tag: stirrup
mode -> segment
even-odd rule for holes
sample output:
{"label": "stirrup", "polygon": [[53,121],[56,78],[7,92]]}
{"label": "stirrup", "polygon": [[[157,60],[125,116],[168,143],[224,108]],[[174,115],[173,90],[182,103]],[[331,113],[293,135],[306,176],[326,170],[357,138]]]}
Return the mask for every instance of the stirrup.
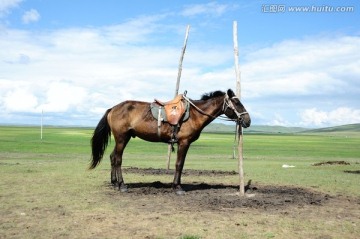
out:
{"label": "stirrup", "polygon": [[177,138],[173,138],[169,140],[168,143],[173,144],[177,143],[178,141],[178,139]]}

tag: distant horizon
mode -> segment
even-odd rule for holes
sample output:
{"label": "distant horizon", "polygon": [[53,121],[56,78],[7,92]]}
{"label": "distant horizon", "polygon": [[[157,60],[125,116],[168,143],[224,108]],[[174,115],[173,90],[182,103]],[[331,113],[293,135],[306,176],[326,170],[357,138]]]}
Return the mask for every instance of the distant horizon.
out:
{"label": "distant horizon", "polygon": [[[359,123],[355,123],[338,125],[325,127],[303,127],[293,126],[273,125],[266,125],[256,124],[252,125],[248,128],[244,129],[245,130],[251,130],[251,127],[277,127],[290,128],[309,129],[316,129],[331,128],[344,126],[355,125],[360,125],[360,121]],[[50,127],[69,128],[95,128],[96,126],[97,125],[90,126],[92,125],[65,125],[47,124],[43,124],[43,127]],[[0,126],[22,127],[41,127],[41,124],[16,124],[0,123]],[[206,126],[206,127],[210,125],[218,124],[220,125],[231,126],[229,122],[229,124],[216,122],[211,122],[210,124]]]}

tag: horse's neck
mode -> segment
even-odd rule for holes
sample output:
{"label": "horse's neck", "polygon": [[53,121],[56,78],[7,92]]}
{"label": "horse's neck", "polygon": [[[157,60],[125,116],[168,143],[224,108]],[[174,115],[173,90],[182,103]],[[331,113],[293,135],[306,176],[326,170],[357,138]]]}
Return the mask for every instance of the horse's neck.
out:
{"label": "horse's neck", "polygon": [[223,106],[224,98],[222,97],[219,97],[211,99],[202,101],[197,101],[195,104],[203,113],[198,110],[194,109],[196,117],[197,117],[203,120],[205,124],[207,124],[214,120],[217,117],[223,113]]}

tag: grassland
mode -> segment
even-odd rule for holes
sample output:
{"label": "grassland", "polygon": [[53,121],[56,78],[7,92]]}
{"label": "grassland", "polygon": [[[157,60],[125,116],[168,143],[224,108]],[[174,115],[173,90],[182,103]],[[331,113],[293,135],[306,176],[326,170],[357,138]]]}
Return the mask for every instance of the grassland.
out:
{"label": "grassland", "polygon": [[[102,229],[89,228],[85,223],[109,223],[122,227],[116,214],[128,207],[125,217],[138,213],[130,201],[112,201],[109,197],[109,192],[103,183],[109,181],[109,165],[108,156],[114,144],[109,145],[104,161],[95,171],[88,171],[87,167],[90,159],[90,148],[89,144],[93,129],[79,128],[60,128],[46,127],[41,141],[39,129],[34,127],[0,127],[0,211],[1,217],[0,238],[39,238],[60,237],[94,238],[104,235]],[[354,198],[360,198],[359,174],[360,168],[360,134],[356,132],[345,133],[309,132],[301,134],[265,134],[261,135],[251,134],[244,137],[245,178],[253,180],[254,185],[288,185],[308,188],[334,196],[339,195]],[[189,151],[184,169],[217,170],[233,171],[237,169],[237,160],[232,158],[235,137],[231,134],[204,133],[198,141],[193,144]],[[166,162],[167,145],[150,143],[133,138],[125,150],[123,167],[165,168]],[[237,224],[246,225],[240,238],[286,238],[294,222],[292,217],[285,220],[283,216],[266,215],[249,215],[247,221],[243,220]],[[225,228],[203,230],[198,232],[191,215],[184,215],[180,213],[161,221],[172,226],[152,233],[150,238],[179,238],[184,235],[199,235],[209,239],[212,234],[217,238],[229,238],[223,235]],[[343,222],[341,226],[327,225],[325,217],[314,221],[323,227],[314,227],[311,222],[303,218],[296,229],[301,233],[293,238],[302,238],[302,235],[320,237],[325,227],[330,230],[330,239],[334,235],[340,237],[355,238],[356,228],[353,222]],[[125,175],[126,182],[151,182],[156,181],[171,182],[172,175],[135,175]],[[237,185],[237,176],[232,177],[194,178],[183,177],[183,183],[197,181]],[[156,227],[154,219],[149,215],[139,216],[147,225],[138,225],[138,230],[143,232],[144,227]],[[349,165],[333,165],[313,166],[313,164],[326,161],[346,161]],[[227,217],[225,213],[215,214],[206,211],[203,215],[220,221]],[[126,234],[126,228],[122,228],[124,238],[132,235],[136,238],[145,238],[135,234]],[[295,166],[291,168],[281,168],[285,164]],[[279,223],[270,222],[275,216]],[[188,231],[184,229],[182,224],[189,225]],[[134,232],[137,227],[128,225]],[[160,217],[158,212],[153,212],[156,217]],[[251,221],[256,222],[254,226],[250,227]],[[359,210],[358,203],[353,210]],[[116,237],[105,233],[106,237]],[[273,225],[272,230],[266,221]],[[39,226],[39,221],[45,225]]]}
{"label": "grassland", "polygon": [[[288,135],[284,134],[276,135],[245,135],[244,146],[245,169],[246,177],[262,183],[287,184],[309,187],[315,187],[332,194],[341,193],[360,196],[359,186],[356,182],[358,175],[349,173],[345,175],[344,171],[360,170],[360,137],[351,133],[349,138],[343,135],[339,136],[320,135],[316,133],[307,135]],[[1,127],[0,147],[1,163],[34,163],[43,161],[47,163],[56,162],[60,163],[71,161],[79,164],[79,170],[86,170],[90,157],[90,148],[89,144],[92,133],[92,129],[80,128],[45,128],[43,140],[40,139],[39,129],[30,127]],[[237,160],[233,158],[234,137],[230,134],[221,134],[205,133],[191,146],[184,168],[207,170],[237,170]],[[146,142],[136,138],[131,140],[124,154],[124,167],[164,168],[167,149],[167,144],[157,144]],[[351,165],[345,165],[317,167],[311,166],[315,163],[326,161],[343,161],[347,161]],[[101,166],[103,168],[109,168],[107,156]],[[292,165],[296,167],[287,170],[282,168],[283,164]],[[115,143],[111,142],[106,154],[108,156]]]}

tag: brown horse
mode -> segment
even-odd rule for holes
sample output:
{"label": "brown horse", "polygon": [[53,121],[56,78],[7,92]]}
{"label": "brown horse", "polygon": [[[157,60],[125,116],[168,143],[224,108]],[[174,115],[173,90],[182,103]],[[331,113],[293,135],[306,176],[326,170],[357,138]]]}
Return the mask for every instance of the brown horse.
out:
{"label": "brown horse", "polygon": [[[121,167],[123,151],[131,137],[138,137],[147,141],[169,143],[173,136],[173,126],[167,123],[162,124],[158,133],[158,122],[152,115],[150,111],[150,103],[137,101],[125,101],[107,110],[95,129],[91,142],[92,146],[92,159],[90,169],[94,168],[100,163],[112,132],[115,139],[115,146],[113,151],[110,156],[111,164],[111,182],[123,192],[128,191],[123,179]],[[220,115],[224,114],[231,120],[236,121],[244,127],[249,127],[251,122],[250,117],[245,108],[230,88],[226,93],[221,91],[217,91],[206,94],[204,94],[200,100],[191,100],[186,98],[190,104],[190,116],[188,120],[180,123],[180,127],[177,136],[177,156],[175,174],[173,182],[173,187],[177,194],[185,193],[181,186],[181,176],[185,160],[190,144],[198,139],[203,128]]]}

